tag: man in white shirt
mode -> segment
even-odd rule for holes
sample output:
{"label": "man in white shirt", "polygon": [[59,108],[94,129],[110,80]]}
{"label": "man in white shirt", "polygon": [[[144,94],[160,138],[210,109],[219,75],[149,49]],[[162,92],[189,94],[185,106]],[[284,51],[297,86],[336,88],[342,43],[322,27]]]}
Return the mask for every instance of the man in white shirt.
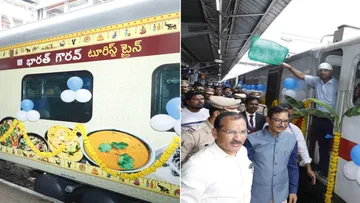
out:
{"label": "man in white shirt", "polygon": [[251,189],[253,173],[253,169],[251,161],[247,158],[247,151],[245,147],[242,147],[246,139],[248,132],[245,119],[239,113],[233,112],[225,112],[217,116],[214,123],[214,128],[211,130],[215,140],[209,147],[203,149],[191,157],[182,167],[181,182],[181,203],[249,203],[251,196]]}
{"label": "man in white shirt", "polygon": [[230,111],[240,113],[237,111],[237,107],[240,101],[232,98],[228,98],[220,96],[212,96],[209,98],[211,105],[209,110],[210,116],[206,121],[198,125],[192,127],[186,131],[183,130],[181,133],[181,161],[183,165],[191,156],[205,147],[212,144],[214,142],[214,138],[212,134],[213,125],[215,120],[217,116],[224,112]]}
{"label": "man in white shirt", "polygon": [[202,92],[197,90],[191,90],[186,93],[185,96],[186,108],[182,109],[181,116],[181,124],[182,130],[186,130],[191,127],[195,125],[199,124],[207,120],[210,115],[208,109],[204,108],[203,109],[204,103],[204,97]]}

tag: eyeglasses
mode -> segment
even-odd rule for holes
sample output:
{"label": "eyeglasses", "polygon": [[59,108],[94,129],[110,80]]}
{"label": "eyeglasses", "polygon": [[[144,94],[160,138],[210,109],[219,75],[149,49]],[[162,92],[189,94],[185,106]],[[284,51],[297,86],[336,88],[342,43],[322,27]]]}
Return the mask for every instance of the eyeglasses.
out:
{"label": "eyeglasses", "polygon": [[247,130],[240,131],[228,130],[224,131],[226,130],[220,130],[223,132],[228,135],[234,135],[235,136],[237,134],[243,135],[247,135],[250,131],[246,129]]}
{"label": "eyeglasses", "polygon": [[271,118],[271,121],[272,119],[275,123],[276,124],[278,125],[282,123],[287,124],[289,123],[289,120],[283,120],[275,118]]}

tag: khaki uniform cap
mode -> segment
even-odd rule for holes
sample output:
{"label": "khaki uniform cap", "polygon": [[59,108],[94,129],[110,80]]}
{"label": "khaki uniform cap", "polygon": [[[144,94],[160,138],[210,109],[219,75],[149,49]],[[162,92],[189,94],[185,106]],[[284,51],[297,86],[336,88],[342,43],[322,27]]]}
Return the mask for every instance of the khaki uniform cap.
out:
{"label": "khaki uniform cap", "polygon": [[215,90],[212,88],[206,88],[205,91],[206,94],[210,94],[213,95]]}
{"label": "khaki uniform cap", "polygon": [[218,109],[222,109],[228,111],[235,112],[239,112],[237,108],[238,106],[241,102],[241,100],[237,100],[233,98],[228,98],[220,96],[212,96],[209,98],[209,102],[210,100],[212,106]]}
{"label": "khaki uniform cap", "polygon": [[189,86],[189,82],[185,80],[182,80],[181,82],[181,86]]}

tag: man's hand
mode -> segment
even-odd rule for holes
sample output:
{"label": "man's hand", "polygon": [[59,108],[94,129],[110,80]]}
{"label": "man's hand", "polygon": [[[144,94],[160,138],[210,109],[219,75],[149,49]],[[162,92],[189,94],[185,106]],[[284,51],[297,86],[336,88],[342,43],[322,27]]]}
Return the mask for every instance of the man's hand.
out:
{"label": "man's hand", "polygon": [[289,196],[289,203],[296,203],[297,201],[297,194],[295,193],[291,193]]}
{"label": "man's hand", "polygon": [[289,69],[292,67],[288,64],[286,63],[282,63],[281,62],[280,67]]}
{"label": "man's hand", "polygon": [[308,170],[307,168],[307,173],[310,178],[311,176],[312,182],[312,184],[315,185],[316,183],[316,175],[312,170],[310,167]]}

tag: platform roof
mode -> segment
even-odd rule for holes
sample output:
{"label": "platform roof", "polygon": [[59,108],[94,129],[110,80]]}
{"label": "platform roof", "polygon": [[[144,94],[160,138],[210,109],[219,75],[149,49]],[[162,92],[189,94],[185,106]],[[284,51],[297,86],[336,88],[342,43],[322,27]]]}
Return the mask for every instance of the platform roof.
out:
{"label": "platform roof", "polygon": [[254,35],[261,35],[292,0],[181,0],[182,26],[182,48],[181,52],[182,56],[182,64],[198,69],[208,75],[216,75],[221,74],[221,79],[237,64],[250,47],[251,39]]}

